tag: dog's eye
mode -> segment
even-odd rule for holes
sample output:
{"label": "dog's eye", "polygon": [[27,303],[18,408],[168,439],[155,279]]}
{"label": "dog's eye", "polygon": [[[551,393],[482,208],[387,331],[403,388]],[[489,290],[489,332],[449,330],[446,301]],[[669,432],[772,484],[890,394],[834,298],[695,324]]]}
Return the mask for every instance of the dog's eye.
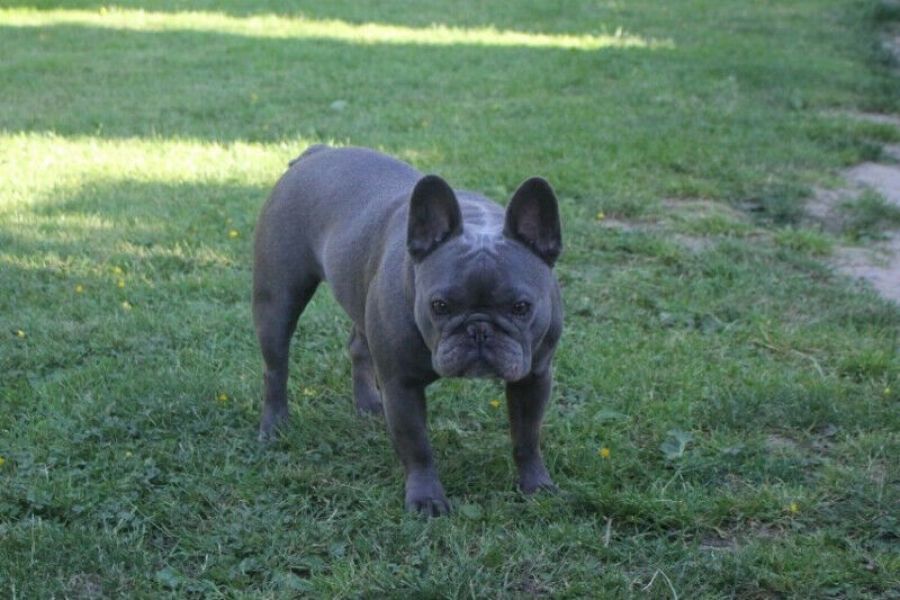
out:
{"label": "dog's eye", "polygon": [[523,301],[521,301],[514,304],[511,309],[512,314],[516,316],[523,316],[527,315],[530,311],[531,307],[530,303]]}
{"label": "dog's eye", "polygon": [[440,316],[446,315],[450,312],[448,303],[442,300],[438,299],[431,302],[431,307],[434,314]]}

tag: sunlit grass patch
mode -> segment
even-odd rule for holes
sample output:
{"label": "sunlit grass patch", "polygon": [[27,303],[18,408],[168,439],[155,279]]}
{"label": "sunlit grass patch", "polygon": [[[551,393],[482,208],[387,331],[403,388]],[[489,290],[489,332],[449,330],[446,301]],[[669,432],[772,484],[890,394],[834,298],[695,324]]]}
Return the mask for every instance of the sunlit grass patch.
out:
{"label": "sunlit grass patch", "polygon": [[0,211],[42,202],[52,202],[64,191],[96,183],[121,181],[175,183],[219,183],[228,182],[244,185],[270,185],[287,166],[287,161],[299,154],[310,142],[300,139],[269,144],[240,142],[222,143],[187,139],[141,138],[108,139],[91,136],[68,137],[38,133],[0,134]]}
{"label": "sunlit grass patch", "polygon": [[119,8],[94,11],[57,9],[45,11],[14,9],[0,11],[0,24],[19,27],[40,27],[70,25],[139,31],[183,31],[206,32],[261,38],[294,38],[331,40],[357,44],[370,44],[448,46],[456,45],[571,49],[588,51],[609,48],[639,48],[656,49],[673,47],[672,40],[657,40],[627,33],[618,27],[608,34],[555,34],[502,30],[490,27],[468,28],[450,27],[437,24],[424,28],[375,23],[356,24],[338,20],[322,20],[274,15],[236,17],[217,12],[157,12]]}

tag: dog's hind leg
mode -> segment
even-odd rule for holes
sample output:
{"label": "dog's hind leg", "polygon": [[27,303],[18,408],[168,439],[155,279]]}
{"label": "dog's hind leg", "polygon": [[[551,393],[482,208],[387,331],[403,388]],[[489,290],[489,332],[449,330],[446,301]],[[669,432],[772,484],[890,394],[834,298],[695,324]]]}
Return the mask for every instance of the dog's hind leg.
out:
{"label": "dog's hind leg", "polygon": [[274,292],[263,285],[254,285],[253,314],[257,335],[265,364],[264,387],[264,401],[259,434],[260,440],[266,440],[272,435],[276,427],[286,420],[288,415],[287,394],[288,365],[290,341],[296,327],[298,318],[316,290],[319,279],[309,276],[292,290],[283,289]]}
{"label": "dog's hind leg", "polygon": [[377,414],[383,412],[380,393],[378,387],[371,355],[366,338],[355,325],[353,327],[348,345],[352,366],[353,397],[357,412],[361,414]]}

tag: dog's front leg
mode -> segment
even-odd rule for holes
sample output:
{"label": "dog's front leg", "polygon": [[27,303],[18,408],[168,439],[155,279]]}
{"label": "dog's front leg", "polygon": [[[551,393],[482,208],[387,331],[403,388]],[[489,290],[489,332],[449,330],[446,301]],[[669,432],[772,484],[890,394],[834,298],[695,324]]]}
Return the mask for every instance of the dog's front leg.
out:
{"label": "dog's front leg", "polygon": [[438,516],[448,513],[450,508],[435,467],[426,428],[426,407],[424,385],[398,381],[386,381],[382,386],[385,417],[395,449],[403,464],[406,476],[405,489],[405,505],[407,510],[424,514],[428,516]]}
{"label": "dog's front leg", "polygon": [[550,396],[552,375],[548,368],[544,374],[532,374],[519,381],[507,383],[506,392],[514,459],[517,467],[519,478],[518,484],[523,493],[530,494],[540,490],[556,490],[544,464],[540,448],[540,432],[543,415]]}

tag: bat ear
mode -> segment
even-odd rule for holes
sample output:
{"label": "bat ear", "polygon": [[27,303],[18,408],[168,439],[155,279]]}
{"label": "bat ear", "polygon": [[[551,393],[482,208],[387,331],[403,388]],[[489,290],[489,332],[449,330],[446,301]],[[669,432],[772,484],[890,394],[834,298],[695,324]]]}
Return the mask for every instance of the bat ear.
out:
{"label": "bat ear", "polygon": [[407,250],[415,261],[420,261],[449,239],[462,233],[462,218],[459,204],[453,191],[443,179],[435,175],[426,175],[416,184],[410,199],[408,223]]}
{"label": "bat ear", "polygon": [[533,177],[522,183],[513,195],[506,212],[504,235],[521,242],[551,267],[555,264],[562,250],[561,230],[557,199],[551,186],[547,181],[539,177]]}

